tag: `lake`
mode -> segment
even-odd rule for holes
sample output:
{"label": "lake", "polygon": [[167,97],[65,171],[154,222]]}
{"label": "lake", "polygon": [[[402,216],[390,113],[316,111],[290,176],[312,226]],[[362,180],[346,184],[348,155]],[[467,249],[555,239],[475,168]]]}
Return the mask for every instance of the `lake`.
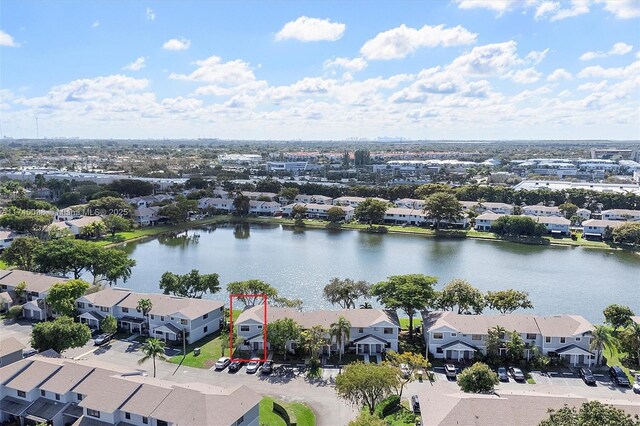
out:
{"label": "lake", "polygon": [[[453,278],[463,278],[482,291],[512,288],[529,292],[534,308],[536,314],[579,314],[596,323],[603,322],[602,309],[612,303],[626,304],[640,315],[640,256],[628,252],[597,250],[574,247],[539,246],[468,239],[459,240],[437,239],[414,235],[372,234],[354,231],[295,230],[277,225],[224,224],[216,227],[191,230],[177,237],[163,237],[125,244],[124,248],[137,263],[132,276],[123,286],[144,292],[159,292],[158,281],[165,271],[182,274],[198,268],[201,273],[219,273],[223,288],[228,282],[259,278],[275,286],[282,296],[303,299],[305,309],[327,308],[331,306],[322,298],[322,290],[332,277],[363,279],[373,283],[383,280],[389,275],[419,273],[437,276],[439,289]],[[228,300],[226,291],[211,297]]]}

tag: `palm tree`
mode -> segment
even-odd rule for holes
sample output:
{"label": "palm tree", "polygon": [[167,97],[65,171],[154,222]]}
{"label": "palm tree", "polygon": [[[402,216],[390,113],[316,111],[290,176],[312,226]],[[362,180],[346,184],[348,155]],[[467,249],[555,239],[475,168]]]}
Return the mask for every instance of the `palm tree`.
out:
{"label": "palm tree", "polygon": [[146,319],[147,321],[147,331],[148,329],[149,331],[150,327],[148,316],[149,313],[152,309],[153,305],[150,299],[140,299],[138,302],[136,310],[139,312],[141,312]]}
{"label": "palm tree", "polygon": [[156,358],[165,361],[168,359],[165,355],[165,342],[159,339],[153,338],[148,338],[146,342],[142,344],[141,349],[144,354],[142,358],[138,360],[138,365],[142,364],[151,358],[153,361],[153,377],[156,378]]}
{"label": "palm tree", "polygon": [[592,334],[590,345],[590,350],[598,350],[598,357],[597,364],[601,364],[602,352],[605,348],[610,348],[613,346],[614,342],[613,336],[611,334],[609,329],[602,325],[596,325],[594,330]]}
{"label": "palm tree", "polygon": [[361,309],[372,309],[372,304],[369,302],[364,302],[358,307]]}
{"label": "palm tree", "polygon": [[351,324],[344,316],[340,316],[337,322],[331,324],[329,331],[331,337],[335,337],[339,352],[339,358],[340,362],[344,349],[344,345],[345,341],[349,339]]}

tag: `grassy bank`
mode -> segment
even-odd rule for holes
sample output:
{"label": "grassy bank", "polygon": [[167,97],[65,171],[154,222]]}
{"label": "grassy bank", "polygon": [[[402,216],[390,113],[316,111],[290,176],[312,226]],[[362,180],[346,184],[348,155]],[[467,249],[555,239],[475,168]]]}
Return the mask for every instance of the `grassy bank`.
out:
{"label": "grassy bank", "polygon": [[274,401],[294,412],[297,420],[297,425],[302,426],[313,426],[316,424],[315,415],[311,408],[306,405],[306,404],[294,402],[285,402],[266,396],[261,401],[259,407],[259,419],[261,425],[277,426],[280,425],[286,426],[286,422],[277,414],[273,410],[273,405]]}

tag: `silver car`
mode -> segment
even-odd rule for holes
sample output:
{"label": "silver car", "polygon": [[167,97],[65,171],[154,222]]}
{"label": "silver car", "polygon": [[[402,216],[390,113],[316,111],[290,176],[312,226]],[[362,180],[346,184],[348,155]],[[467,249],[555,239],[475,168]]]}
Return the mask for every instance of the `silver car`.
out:
{"label": "silver car", "polygon": [[254,374],[257,371],[261,364],[261,359],[256,357],[252,358],[251,358],[250,362],[247,365],[246,369],[246,373],[250,374]]}

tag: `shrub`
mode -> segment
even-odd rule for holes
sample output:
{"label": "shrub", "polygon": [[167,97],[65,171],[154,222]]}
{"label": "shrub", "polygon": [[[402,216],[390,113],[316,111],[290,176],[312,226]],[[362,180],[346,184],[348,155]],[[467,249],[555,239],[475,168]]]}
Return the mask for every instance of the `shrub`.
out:
{"label": "shrub", "polygon": [[384,418],[392,412],[399,406],[400,402],[400,397],[397,395],[391,395],[380,402],[376,406],[374,410],[374,414],[380,418]]}
{"label": "shrub", "polygon": [[396,424],[415,424],[416,419],[416,415],[412,412],[408,410],[402,410],[398,411],[389,417],[387,421],[390,419]]}
{"label": "shrub", "polygon": [[22,317],[22,312],[23,310],[22,305],[17,305],[10,307],[7,312],[7,317],[13,319],[17,319]]}

